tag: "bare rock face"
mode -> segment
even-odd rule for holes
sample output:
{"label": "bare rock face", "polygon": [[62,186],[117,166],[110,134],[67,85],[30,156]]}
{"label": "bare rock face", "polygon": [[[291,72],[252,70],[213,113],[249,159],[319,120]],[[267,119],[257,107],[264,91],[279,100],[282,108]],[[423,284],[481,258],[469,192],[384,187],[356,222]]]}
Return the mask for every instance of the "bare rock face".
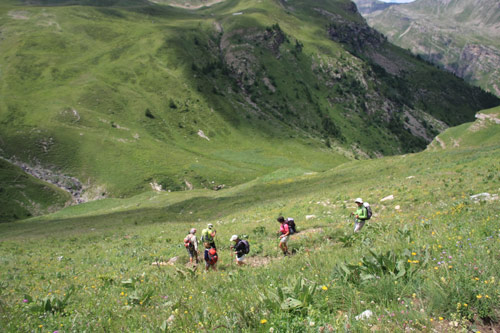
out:
{"label": "bare rock face", "polygon": [[500,3],[496,0],[421,0],[408,4],[402,4],[385,8],[376,6],[377,0],[354,0],[362,8],[380,8],[379,10],[363,11],[365,18],[371,26],[384,34],[392,42],[399,46],[410,50],[427,60],[439,65],[471,83],[479,86],[488,91],[500,96],[500,41],[498,37],[500,33]]}

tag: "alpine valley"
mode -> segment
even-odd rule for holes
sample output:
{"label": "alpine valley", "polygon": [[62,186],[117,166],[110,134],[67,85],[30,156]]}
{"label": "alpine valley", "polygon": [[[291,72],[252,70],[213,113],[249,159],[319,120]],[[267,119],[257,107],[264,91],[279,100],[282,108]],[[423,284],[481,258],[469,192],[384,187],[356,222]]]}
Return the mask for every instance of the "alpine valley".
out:
{"label": "alpine valley", "polygon": [[[386,41],[385,37],[368,26],[352,2],[343,0],[156,0],[4,0],[0,2],[0,318],[0,332],[400,332],[497,332],[500,320],[499,202],[500,184],[500,99]],[[183,241],[187,233],[200,237],[208,223],[214,225],[218,258],[215,271],[190,260]],[[288,254],[279,249],[277,217],[294,217],[298,232],[289,236]],[[370,204],[373,214],[360,232],[353,232],[356,197]],[[251,251],[236,263],[233,237],[247,240]],[[199,242],[200,258],[205,245]]]}
{"label": "alpine valley", "polygon": [[[392,45],[380,34],[368,27],[352,2],[346,0],[185,2],[130,0],[33,0],[21,2],[10,0],[0,4],[1,50],[0,152],[5,170],[20,167],[24,172],[56,186],[45,187],[55,201],[37,204],[47,200],[44,192],[29,190],[29,183],[2,182],[2,220],[6,221],[56,210],[67,204],[85,202],[108,197],[129,197],[152,189],[174,191],[205,188],[216,189],[241,184],[284,167],[292,167],[321,172],[353,158],[370,158],[422,150],[439,133],[448,127],[472,120],[476,111],[498,105],[499,99],[414,57],[407,51]],[[69,192],[72,201],[62,200]]]}

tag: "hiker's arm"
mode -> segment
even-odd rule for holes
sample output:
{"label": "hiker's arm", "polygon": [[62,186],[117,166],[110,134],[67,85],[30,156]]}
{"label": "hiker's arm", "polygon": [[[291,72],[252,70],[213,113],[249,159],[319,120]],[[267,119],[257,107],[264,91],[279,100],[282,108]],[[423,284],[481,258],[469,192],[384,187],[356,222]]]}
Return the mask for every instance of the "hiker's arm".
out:
{"label": "hiker's arm", "polygon": [[288,236],[290,234],[290,230],[288,225],[285,225],[285,234],[283,234],[281,238]]}

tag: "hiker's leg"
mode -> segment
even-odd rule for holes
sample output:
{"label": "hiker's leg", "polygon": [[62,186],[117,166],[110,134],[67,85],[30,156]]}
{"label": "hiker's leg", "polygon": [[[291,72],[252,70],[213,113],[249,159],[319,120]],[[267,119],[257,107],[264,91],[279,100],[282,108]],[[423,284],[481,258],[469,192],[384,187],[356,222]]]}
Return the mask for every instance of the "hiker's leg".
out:
{"label": "hiker's leg", "polygon": [[280,242],[280,246],[284,254],[286,254],[288,251],[288,245],[287,247],[288,240],[288,236],[286,236],[282,238]]}
{"label": "hiker's leg", "polygon": [[360,231],[363,227],[365,223],[365,221],[357,220],[355,221],[355,225],[354,232],[356,233]]}

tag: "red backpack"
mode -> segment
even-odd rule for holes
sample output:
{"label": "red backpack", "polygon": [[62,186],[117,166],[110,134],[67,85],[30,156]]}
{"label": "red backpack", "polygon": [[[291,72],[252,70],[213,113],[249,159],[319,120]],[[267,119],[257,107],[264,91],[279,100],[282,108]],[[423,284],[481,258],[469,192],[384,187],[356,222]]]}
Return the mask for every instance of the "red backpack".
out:
{"label": "red backpack", "polygon": [[189,235],[185,237],[184,242],[185,247],[188,248],[194,245],[192,244],[191,240],[191,237]]}
{"label": "red backpack", "polygon": [[216,250],[213,248],[211,248],[208,252],[208,262],[210,265],[214,265],[217,261],[218,260],[218,256]]}

